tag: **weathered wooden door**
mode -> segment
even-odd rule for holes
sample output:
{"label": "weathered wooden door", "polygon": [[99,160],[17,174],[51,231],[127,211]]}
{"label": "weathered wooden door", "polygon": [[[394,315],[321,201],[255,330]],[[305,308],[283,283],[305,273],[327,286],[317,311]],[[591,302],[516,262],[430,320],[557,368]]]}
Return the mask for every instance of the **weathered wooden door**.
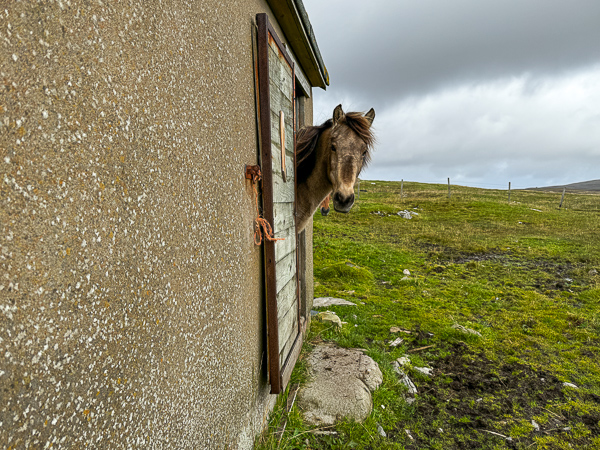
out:
{"label": "weathered wooden door", "polygon": [[258,64],[260,136],[260,164],[263,175],[263,217],[272,225],[275,237],[282,240],[266,241],[264,245],[265,255],[269,375],[272,393],[278,393],[285,389],[302,346],[302,332],[298,285],[298,252],[295,207],[296,184],[295,175],[295,80],[294,65],[284,46],[271,25],[266,14],[258,14],[257,18],[258,32]]}

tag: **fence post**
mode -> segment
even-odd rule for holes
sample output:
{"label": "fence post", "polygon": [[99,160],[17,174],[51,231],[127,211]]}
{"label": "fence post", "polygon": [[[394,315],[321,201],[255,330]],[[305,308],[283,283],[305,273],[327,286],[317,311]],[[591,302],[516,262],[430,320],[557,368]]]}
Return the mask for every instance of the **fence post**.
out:
{"label": "fence post", "polygon": [[511,190],[511,182],[509,182],[508,185],[508,201],[510,204]]}
{"label": "fence post", "polygon": [[563,186],[563,190],[560,203],[559,208],[560,210],[562,207],[565,195],[566,188],[564,187]]}
{"label": "fence post", "polygon": [[358,186],[357,199],[360,199],[360,179],[356,180],[358,181]]}
{"label": "fence post", "polygon": [[401,200],[403,197],[403,178],[401,181]]}
{"label": "fence post", "polygon": [[451,198],[451,193],[450,178],[448,178],[448,198]]}

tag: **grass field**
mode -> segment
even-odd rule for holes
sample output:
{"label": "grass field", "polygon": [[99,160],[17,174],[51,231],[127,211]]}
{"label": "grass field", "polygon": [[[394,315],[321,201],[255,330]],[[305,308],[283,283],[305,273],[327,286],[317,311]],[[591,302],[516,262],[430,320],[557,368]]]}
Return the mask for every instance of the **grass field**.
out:
{"label": "grass field", "polygon": [[[287,395],[281,395],[268,429],[256,442],[256,448],[369,449],[600,449],[600,273],[600,195],[570,194],[565,200],[566,209],[557,209],[561,194],[514,190],[508,204],[507,192],[453,187],[452,197],[447,199],[447,186],[405,183],[402,199],[399,182],[361,182],[361,198],[348,216],[332,212],[328,218],[315,215],[314,234],[315,297],[332,296],[354,301],[359,305],[331,307],[347,323],[339,332],[313,320],[304,350],[290,383],[307,381],[306,354],[317,341],[332,341],[341,346],[363,348],[379,365],[385,377],[382,386],[373,394],[374,410],[364,423],[342,422],[335,427],[336,435],[316,436],[303,422],[297,405],[290,411],[285,432],[281,438],[275,432],[282,422]],[[412,366],[427,366],[435,369],[432,379],[408,367],[407,371],[419,391],[414,404],[405,402],[406,390],[389,363],[404,355],[410,355]],[[387,344],[397,336],[389,332],[393,325],[411,331],[397,349]],[[411,221],[395,214],[402,209],[419,213]],[[481,334],[465,334],[452,325],[461,325]],[[378,423],[388,436],[378,434]],[[578,388],[562,385],[567,381]]]}

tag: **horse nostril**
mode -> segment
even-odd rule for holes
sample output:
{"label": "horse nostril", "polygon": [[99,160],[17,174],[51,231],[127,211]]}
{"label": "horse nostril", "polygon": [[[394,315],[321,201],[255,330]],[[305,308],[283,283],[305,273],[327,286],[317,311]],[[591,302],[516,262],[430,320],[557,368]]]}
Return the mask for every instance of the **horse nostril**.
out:
{"label": "horse nostril", "polygon": [[352,205],[354,201],[354,194],[351,194],[351,195],[347,197],[343,197],[340,193],[335,193],[334,197],[334,201],[341,207],[344,208]]}

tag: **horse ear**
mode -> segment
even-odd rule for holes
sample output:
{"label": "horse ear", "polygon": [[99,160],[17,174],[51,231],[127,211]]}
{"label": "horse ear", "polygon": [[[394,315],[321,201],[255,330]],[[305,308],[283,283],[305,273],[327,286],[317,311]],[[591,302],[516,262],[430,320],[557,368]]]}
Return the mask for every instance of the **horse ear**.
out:
{"label": "horse ear", "polygon": [[334,109],[333,116],[333,120],[334,124],[338,123],[344,116],[345,115],[342,108],[342,105],[340,104]]}
{"label": "horse ear", "polygon": [[367,118],[370,124],[371,126],[373,122],[375,117],[375,112],[373,108],[372,108],[365,114],[365,118]]}

